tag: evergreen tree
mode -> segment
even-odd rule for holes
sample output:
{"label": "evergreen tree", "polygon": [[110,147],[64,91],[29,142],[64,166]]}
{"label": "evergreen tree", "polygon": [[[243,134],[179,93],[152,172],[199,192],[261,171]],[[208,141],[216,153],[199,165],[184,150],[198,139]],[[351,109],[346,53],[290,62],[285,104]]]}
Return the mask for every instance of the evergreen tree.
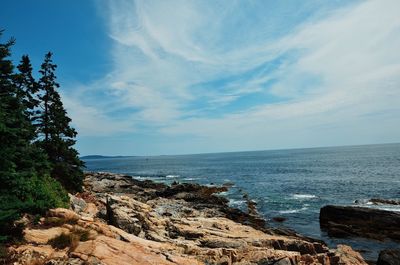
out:
{"label": "evergreen tree", "polygon": [[46,174],[49,170],[47,159],[46,155],[33,143],[35,135],[35,130],[32,125],[29,116],[29,112],[25,100],[27,98],[23,89],[17,85],[18,81],[17,75],[14,72],[14,67],[10,59],[11,53],[10,48],[15,43],[13,39],[4,44],[0,42],[0,184],[0,240],[5,235],[10,234],[11,224],[22,212],[37,213],[41,213],[50,207],[65,206],[68,198],[60,184],[49,178]]}
{"label": "evergreen tree", "polygon": [[83,179],[83,173],[82,171],[83,163],[79,158],[78,153],[73,147],[76,141],[75,138],[77,134],[74,128],[70,126],[71,119],[67,116],[67,112],[63,106],[59,93],[57,91],[59,85],[56,81],[55,70],[57,66],[52,61],[52,53],[48,52],[46,55],[40,71],[41,77],[39,81],[41,108],[42,109],[39,120],[39,131],[42,139],[40,143],[47,154],[52,165],[52,169],[51,176],[61,182],[66,189],[72,192],[81,190]]}
{"label": "evergreen tree", "polygon": [[32,74],[33,69],[28,55],[23,55],[21,59],[20,63],[17,67],[19,73],[15,75],[15,83],[19,91],[22,102],[25,106],[27,110],[27,115],[33,124],[37,120],[37,116],[39,112],[37,109],[39,102],[37,93],[39,92],[38,84],[35,80]]}

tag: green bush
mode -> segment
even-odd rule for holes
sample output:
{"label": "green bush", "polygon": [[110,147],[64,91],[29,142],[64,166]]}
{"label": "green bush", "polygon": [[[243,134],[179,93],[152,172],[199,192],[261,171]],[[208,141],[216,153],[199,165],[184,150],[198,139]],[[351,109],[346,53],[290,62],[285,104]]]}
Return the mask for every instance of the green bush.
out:
{"label": "green bush", "polygon": [[1,201],[0,210],[0,237],[18,236],[21,229],[13,226],[13,222],[20,217],[22,213],[39,214],[44,214],[49,208],[62,207],[68,207],[69,198],[66,192],[63,188],[60,183],[48,176],[41,177],[33,176],[30,178],[22,177],[14,179],[12,187],[8,190],[1,190],[0,201]]}

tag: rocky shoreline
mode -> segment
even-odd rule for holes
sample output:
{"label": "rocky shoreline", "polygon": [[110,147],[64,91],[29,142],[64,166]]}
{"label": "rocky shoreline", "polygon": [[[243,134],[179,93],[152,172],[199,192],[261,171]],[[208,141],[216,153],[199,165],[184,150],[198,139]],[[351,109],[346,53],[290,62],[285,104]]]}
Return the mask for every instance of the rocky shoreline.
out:
{"label": "rocky shoreline", "polygon": [[337,237],[352,237],[356,236],[360,237],[369,238],[382,241],[388,239],[400,241],[400,213],[377,209],[373,209],[364,207],[352,206],[341,206],[327,205],[320,209],[320,224],[322,229],[327,231],[330,236]]}
{"label": "rocky shoreline", "polygon": [[336,249],[329,249],[323,242],[302,236],[293,232],[268,228],[249,202],[248,213],[229,207],[227,200],[217,195],[229,187],[211,187],[194,184],[184,184],[174,183],[170,186],[150,181],[139,181],[127,176],[108,173],[86,173],[83,192],[71,196],[71,209],[51,209],[45,217],[26,216],[19,221],[25,226],[21,243],[9,246],[8,264],[150,264],[172,264],[269,265],[321,264],[326,265],[350,265],[367,264],[359,253],[344,245],[338,245]]}

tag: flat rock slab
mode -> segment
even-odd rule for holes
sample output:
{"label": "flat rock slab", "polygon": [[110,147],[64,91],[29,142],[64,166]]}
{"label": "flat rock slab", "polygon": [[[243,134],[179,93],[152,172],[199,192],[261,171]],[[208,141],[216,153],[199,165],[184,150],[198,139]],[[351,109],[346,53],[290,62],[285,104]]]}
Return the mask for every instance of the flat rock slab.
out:
{"label": "flat rock slab", "polygon": [[356,236],[381,240],[388,238],[395,240],[400,240],[400,213],[382,210],[363,207],[343,206],[339,206],[328,205],[320,209],[320,224],[322,229],[327,231],[330,236],[337,237],[343,237]]}

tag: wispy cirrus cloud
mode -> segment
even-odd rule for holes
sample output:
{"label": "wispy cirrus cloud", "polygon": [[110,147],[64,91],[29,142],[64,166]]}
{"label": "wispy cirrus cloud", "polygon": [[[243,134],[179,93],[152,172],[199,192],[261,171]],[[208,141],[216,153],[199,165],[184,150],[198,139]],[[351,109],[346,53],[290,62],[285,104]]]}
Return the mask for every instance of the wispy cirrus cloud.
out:
{"label": "wispy cirrus cloud", "polygon": [[[87,100],[88,116],[81,119],[111,122],[113,110],[124,109],[121,120],[113,121],[115,130],[104,133],[126,132],[133,129],[144,134],[152,127],[152,137],[190,136],[194,140],[190,150],[200,151],[235,150],[360,143],[386,141],[395,141],[400,132],[400,107],[400,55],[397,50],[400,45],[400,19],[398,15],[400,4],[397,0],[379,1],[331,1],[311,1],[301,4],[295,1],[290,6],[264,1],[110,1],[104,16],[114,46],[110,53],[113,63],[113,70],[103,79],[90,86],[93,90],[87,94],[103,94],[96,101],[97,108]],[[176,141],[177,152],[188,152],[188,143],[182,146]]]}

